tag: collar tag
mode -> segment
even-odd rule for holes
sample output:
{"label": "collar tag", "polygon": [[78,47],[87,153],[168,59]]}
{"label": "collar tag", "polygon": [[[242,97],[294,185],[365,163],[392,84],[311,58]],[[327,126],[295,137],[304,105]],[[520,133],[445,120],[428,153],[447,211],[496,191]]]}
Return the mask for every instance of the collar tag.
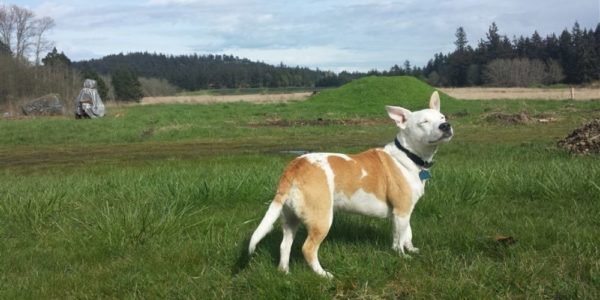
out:
{"label": "collar tag", "polygon": [[428,170],[424,169],[419,172],[419,178],[423,181],[424,181],[431,178],[431,174]]}

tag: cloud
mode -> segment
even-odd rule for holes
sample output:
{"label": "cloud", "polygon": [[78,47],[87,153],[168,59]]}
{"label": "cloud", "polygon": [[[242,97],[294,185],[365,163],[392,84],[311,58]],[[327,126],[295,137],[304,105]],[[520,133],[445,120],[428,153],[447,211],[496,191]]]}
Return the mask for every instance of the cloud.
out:
{"label": "cloud", "polygon": [[334,46],[310,46],[312,47],[289,48],[230,48],[224,49],[223,53],[234,53],[239,56],[246,57],[253,60],[258,60],[273,64],[277,64],[282,63],[293,66],[309,66],[313,67],[326,66],[332,66],[339,62],[344,62],[348,64],[359,62],[365,62],[369,60],[369,56],[359,52],[347,49],[341,49]]}
{"label": "cloud", "polygon": [[148,3],[148,4],[153,5],[167,5],[176,4],[174,5],[181,4],[188,4],[196,2],[195,0],[150,0]]}

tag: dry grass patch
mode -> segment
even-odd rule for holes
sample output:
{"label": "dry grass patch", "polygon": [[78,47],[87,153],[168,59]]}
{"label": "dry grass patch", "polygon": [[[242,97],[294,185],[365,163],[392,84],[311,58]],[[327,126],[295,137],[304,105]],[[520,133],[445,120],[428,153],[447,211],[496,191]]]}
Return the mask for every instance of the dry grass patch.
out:
{"label": "dry grass patch", "polygon": [[237,95],[204,95],[182,96],[150,97],[144,97],[141,101],[141,105],[164,104],[171,104],[175,103],[182,104],[205,104],[224,103],[237,102],[266,103],[277,103],[295,101],[300,101],[308,99],[312,93],[306,92],[300,93],[276,94],[259,94]]}
{"label": "dry grass patch", "polygon": [[[515,99],[560,100],[571,99],[571,93],[570,88],[493,88],[472,87],[468,88],[440,88],[441,91],[457,99],[474,100],[510,99]],[[600,88],[575,88],[574,93],[575,100],[587,100],[600,99]]]}

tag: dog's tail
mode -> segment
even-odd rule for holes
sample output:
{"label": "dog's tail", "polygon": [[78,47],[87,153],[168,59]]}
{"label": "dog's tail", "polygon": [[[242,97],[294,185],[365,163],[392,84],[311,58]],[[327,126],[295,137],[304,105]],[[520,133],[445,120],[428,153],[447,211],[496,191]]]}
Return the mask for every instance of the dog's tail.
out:
{"label": "dog's tail", "polygon": [[273,229],[273,225],[277,219],[280,215],[283,207],[282,203],[278,201],[273,201],[270,205],[266,213],[261,222],[257,228],[254,232],[250,240],[248,251],[251,256],[255,250],[256,245]]}
{"label": "dog's tail", "polygon": [[288,200],[293,184],[293,170],[297,168],[298,164],[303,161],[296,159],[289,164],[279,181],[278,190],[266,213],[261,222],[251,237],[248,249],[249,254],[252,255],[255,250],[257,244],[273,229],[273,225],[277,219],[281,214],[284,203]]}

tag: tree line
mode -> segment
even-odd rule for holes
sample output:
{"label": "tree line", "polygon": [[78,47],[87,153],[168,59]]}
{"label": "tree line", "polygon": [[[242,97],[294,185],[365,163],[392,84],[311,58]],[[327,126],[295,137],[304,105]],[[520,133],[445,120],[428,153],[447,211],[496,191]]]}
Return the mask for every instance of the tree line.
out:
{"label": "tree line", "polygon": [[510,39],[505,35],[500,34],[497,26],[494,22],[489,28],[485,39],[480,40],[474,49],[468,44],[467,35],[463,28],[459,27],[456,32],[455,50],[449,54],[437,53],[422,70],[421,77],[436,86],[473,86],[482,85],[505,86],[525,86],[560,83],[571,84],[580,84],[600,80],[600,22],[595,29],[584,29],[576,22],[571,31],[566,29],[558,36],[554,33],[542,38],[536,30],[530,37],[521,36]]}
{"label": "tree line", "polygon": [[102,74],[111,74],[120,69],[127,69],[140,76],[152,78],[162,78],[185,90],[195,90],[213,88],[246,88],[275,87],[311,87],[320,79],[326,76],[327,72],[301,67],[290,67],[283,64],[275,66],[260,62],[250,61],[249,59],[236,57],[232,55],[181,55],[177,56],[144,52],[110,55],[98,59],[78,62],[73,65],[80,70],[91,69]]}
{"label": "tree line", "polygon": [[485,39],[481,39],[475,48],[469,45],[465,30],[461,26],[456,30],[455,50],[447,54],[438,53],[423,67],[414,66],[407,60],[400,66],[396,64],[388,70],[373,70],[366,72],[344,72],[337,73],[300,67],[290,67],[282,64],[275,66],[229,55],[183,55],[177,56],[144,52],[112,55],[97,59],[75,63],[75,67],[82,70],[88,69],[107,74],[111,74],[120,69],[125,69],[143,77],[163,79],[183,89],[190,90],[213,88],[284,87],[318,87],[339,86],[358,78],[366,76],[388,76],[409,75],[418,77],[436,86],[526,86],[547,85],[559,83],[570,84],[580,84],[600,80],[600,23],[595,30],[583,28],[576,22],[571,31],[565,29],[559,36],[553,34],[543,37],[536,31],[529,37],[520,36],[510,39],[505,35],[501,35],[495,22],[490,26]]}

